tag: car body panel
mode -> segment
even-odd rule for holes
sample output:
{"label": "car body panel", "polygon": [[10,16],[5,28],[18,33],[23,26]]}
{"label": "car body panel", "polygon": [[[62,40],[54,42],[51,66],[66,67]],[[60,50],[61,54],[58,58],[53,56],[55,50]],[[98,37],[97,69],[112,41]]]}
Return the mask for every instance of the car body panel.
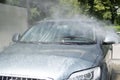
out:
{"label": "car body panel", "polygon": [[83,46],[75,45],[65,45],[47,44],[30,44],[18,43],[12,45],[0,54],[0,61],[3,61],[1,62],[0,63],[0,70],[1,68],[0,74],[2,73],[10,75],[9,74],[23,75],[40,77],[40,76],[45,78],[46,77],[50,77],[55,79],[56,80],[67,78],[70,74],[76,71],[86,69],[92,67],[97,66],[99,62],[102,57],[100,51],[98,51],[96,43],[95,45],[81,45]]}

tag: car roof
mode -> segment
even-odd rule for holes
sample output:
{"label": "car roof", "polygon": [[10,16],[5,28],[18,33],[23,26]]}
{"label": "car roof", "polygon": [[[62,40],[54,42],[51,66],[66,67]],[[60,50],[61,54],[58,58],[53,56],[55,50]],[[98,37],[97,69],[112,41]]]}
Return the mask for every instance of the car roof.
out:
{"label": "car roof", "polygon": [[96,21],[91,19],[87,20],[75,19],[45,19],[40,21],[39,21],[36,23],[47,22],[75,22],[88,23],[94,23]]}

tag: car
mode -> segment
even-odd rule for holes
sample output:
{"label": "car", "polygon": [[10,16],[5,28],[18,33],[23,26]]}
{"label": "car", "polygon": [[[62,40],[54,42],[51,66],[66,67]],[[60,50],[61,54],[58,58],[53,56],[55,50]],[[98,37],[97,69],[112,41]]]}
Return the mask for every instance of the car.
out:
{"label": "car", "polygon": [[107,65],[104,59],[107,54],[108,46],[114,43],[114,40],[109,40],[105,41],[106,38],[102,36],[101,37],[97,35],[97,29],[93,26],[91,26],[91,21],[72,20],[66,19],[67,20],[64,19],[60,20],[44,20],[37,23],[30,28],[21,35],[16,33],[13,37],[13,40],[15,42],[3,50],[0,54],[0,80],[109,80],[109,73]]}

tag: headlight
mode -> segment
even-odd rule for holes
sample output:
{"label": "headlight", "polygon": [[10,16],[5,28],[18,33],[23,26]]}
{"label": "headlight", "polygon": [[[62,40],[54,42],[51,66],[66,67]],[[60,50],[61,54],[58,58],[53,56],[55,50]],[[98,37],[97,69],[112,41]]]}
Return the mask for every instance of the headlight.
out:
{"label": "headlight", "polygon": [[68,80],[99,80],[101,72],[100,67],[95,67],[97,68],[94,68],[87,70],[73,73],[69,78]]}

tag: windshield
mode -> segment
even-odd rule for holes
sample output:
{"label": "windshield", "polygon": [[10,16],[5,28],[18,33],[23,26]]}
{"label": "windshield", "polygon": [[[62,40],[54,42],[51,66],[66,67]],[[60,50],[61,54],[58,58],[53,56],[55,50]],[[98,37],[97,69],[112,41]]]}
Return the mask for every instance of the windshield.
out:
{"label": "windshield", "polygon": [[39,23],[34,26],[25,33],[22,37],[20,41],[29,42],[38,42],[53,43],[57,42],[64,43],[88,43],[95,42],[95,37],[93,31],[94,30],[89,27],[85,27],[82,23],[78,22],[42,22],[40,23]]}

